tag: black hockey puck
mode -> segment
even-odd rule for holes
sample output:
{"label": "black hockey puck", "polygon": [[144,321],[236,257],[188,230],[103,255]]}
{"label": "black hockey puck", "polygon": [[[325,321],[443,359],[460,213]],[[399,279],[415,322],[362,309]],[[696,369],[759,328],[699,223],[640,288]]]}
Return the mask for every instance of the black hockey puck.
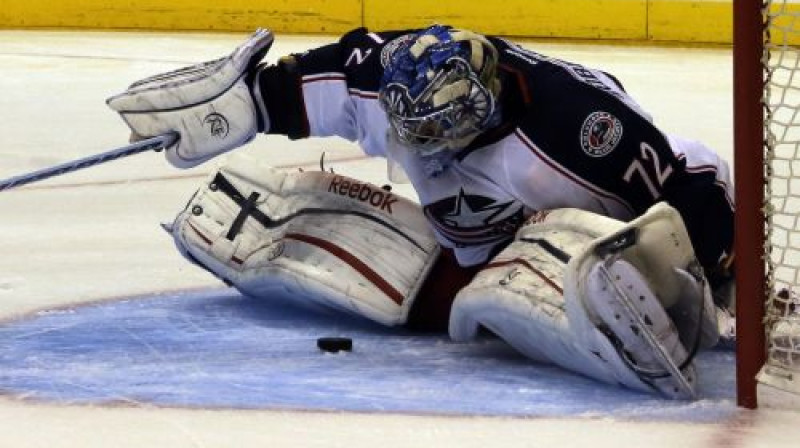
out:
{"label": "black hockey puck", "polygon": [[326,352],[335,353],[341,351],[352,351],[352,339],[344,337],[322,337],[317,339],[317,347],[321,350]]}

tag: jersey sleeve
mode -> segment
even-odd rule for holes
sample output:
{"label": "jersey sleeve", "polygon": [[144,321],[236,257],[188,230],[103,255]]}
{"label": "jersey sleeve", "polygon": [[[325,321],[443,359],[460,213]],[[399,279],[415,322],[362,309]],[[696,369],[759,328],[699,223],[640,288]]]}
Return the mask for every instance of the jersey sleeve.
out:
{"label": "jersey sleeve", "polygon": [[411,32],[402,31],[373,33],[364,28],[359,28],[346,34],[337,42],[283,58],[276,66],[264,67],[256,78],[256,84],[271,123],[268,133],[287,135],[291,138],[338,136],[359,143],[367,154],[385,156],[385,135],[388,128],[388,122],[378,102],[378,91],[388,53],[399,38]]}

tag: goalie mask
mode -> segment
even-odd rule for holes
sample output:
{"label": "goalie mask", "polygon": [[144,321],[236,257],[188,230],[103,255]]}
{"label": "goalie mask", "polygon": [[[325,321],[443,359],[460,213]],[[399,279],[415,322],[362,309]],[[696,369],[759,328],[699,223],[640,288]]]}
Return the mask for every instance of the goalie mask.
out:
{"label": "goalie mask", "polygon": [[465,147],[480,134],[499,122],[499,113],[496,101],[501,86],[496,74],[498,51],[485,37],[468,31],[452,29],[437,25],[420,32],[399,47],[391,56],[385,69],[380,88],[379,100],[399,141],[413,148],[423,155],[429,155],[445,149],[457,150]]}

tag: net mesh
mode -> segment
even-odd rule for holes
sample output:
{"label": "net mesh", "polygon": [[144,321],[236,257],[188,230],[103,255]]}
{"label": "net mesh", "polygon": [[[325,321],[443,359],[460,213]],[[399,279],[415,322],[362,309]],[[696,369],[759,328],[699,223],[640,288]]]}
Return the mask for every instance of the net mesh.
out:
{"label": "net mesh", "polygon": [[765,129],[765,208],[767,219],[765,243],[768,287],[765,320],[767,335],[767,362],[763,372],[789,380],[800,373],[800,256],[800,72],[800,2],[783,0],[767,0],[764,4],[764,50],[762,64],[765,70],[764,107]]}

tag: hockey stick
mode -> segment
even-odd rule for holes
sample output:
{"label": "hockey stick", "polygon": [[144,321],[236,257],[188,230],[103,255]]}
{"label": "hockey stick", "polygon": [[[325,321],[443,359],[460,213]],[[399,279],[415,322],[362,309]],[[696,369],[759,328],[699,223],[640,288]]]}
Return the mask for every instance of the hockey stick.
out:
{"label": "hockey stick", "polygon": [[167,133],[154,137],[133,143],[129,145],[104,152],[83,158],[71,161],[29,173],[17,176],[4,180],[0,180],[0,191],[6,190],[46,179],[55,176],[71,172],[121,158],[147,151],[152,150],[158,151],[170,146],[176,141],[178,137],[176,133]]}

